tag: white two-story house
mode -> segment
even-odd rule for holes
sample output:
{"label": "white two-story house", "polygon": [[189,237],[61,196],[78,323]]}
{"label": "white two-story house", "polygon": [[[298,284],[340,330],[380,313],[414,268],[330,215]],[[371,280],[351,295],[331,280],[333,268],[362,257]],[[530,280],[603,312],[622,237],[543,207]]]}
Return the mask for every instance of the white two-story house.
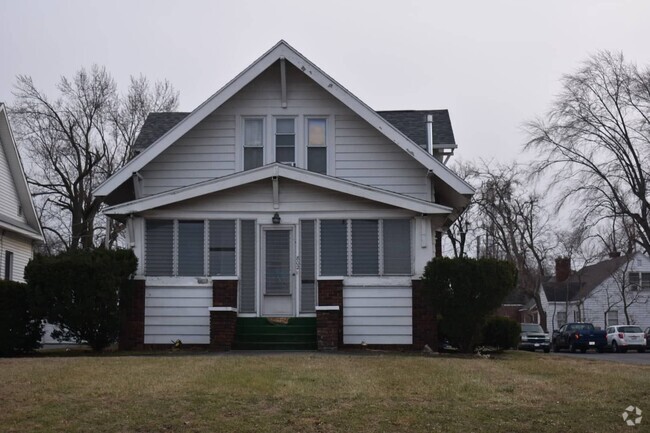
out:
{"label": "white two-story house", "polygon": [[151,113],[136,143],[137,156],[93,192],[110,204],[104,213],[127,224],[128,239],[139,260],[133,299],[126,312],[127,324],[122,336],[122,347],[166,345],[172,341],[223,348],[238,347],[292,347],[288,338],[284,346],[252,335],[271,318],[277,332],[294,324],[304,335],[301,341],[324,348],[363,344],[413,348],[434,343],[433,314],[418,281],[427,262],[435,255],[436,238],[465,208],[474,190],[444,164],[456,146],[447,110],[376,112],[282,40],[191,113]]}

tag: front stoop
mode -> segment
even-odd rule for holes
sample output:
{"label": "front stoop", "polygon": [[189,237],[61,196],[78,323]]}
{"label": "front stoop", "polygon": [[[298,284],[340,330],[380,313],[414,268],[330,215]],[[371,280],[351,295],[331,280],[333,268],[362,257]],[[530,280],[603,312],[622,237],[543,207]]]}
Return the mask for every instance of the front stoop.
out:
{"label": "front stoop", "polygon": [[316,337],[316,318],[289,318],[287,324],[281,324],[273,323],[265,318],[240,318],[236,320],[235,338],[232,348],[240,350],[314,350],[317,348]]}

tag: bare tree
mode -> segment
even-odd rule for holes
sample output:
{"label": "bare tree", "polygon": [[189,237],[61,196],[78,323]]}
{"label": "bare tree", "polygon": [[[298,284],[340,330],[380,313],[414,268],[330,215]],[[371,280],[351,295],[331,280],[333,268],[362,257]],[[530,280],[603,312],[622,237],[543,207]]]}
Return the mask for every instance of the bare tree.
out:
{"label": "bare tree", "polygon": [[555,184],[561,187],[560,205],[573,198],[581,218],[593,225],[616,218],[623,218],[625,223],[634,226],[634,240],[646,253],[650,253],[650,197],[648,189],[650,162],[650,68],[640,69],[624,60],[623,55],[604,51],[590,57],[577,72],[563,77],[563,89],[545,119],[534,121],[527,125],[531,138],[525,148],[537,151],[540,157],[534,168],[539,173],[550,173]]}
{"label": "bare tree", "polygon": [[524,293],[535,301],[542,326],[546,329],[546,313],[543,306],[540,293],[542,283],[547,274],[546,263],[554,244],[552,237],[551,217],[546,210],[543,195],[533,191],[533,186],[523,181],[528,177],[521,168],[515,165],[508,166],[484,163],[476,171],[477,180],[480,184],[475,199],[482,223],[482,227],[491,243],[491,252],[498,258],[509,260],[516,265],[519,275],[519,286]]}
{"label": "bare tree", "polygon": [[91,194],[93,189],[123,165],[129,156],[136,137],[149,111],[174,111],[178,104],[178,94],[168,82],[156,83],[152,88],[145,77],[132,78],[126,96],[119,95],[115,81],[105,68],[95,65],[89,70],[81,69],[71,78],[62,77],[57,87],[60,94],[53,100],[36,88],[30,76],[18,75],[14,93],[16,100],[11,112],[19,145],[26,149],[28,158],[28,181],[32,186],[43,227],[46,233],[49,249],[64,249],[87,248],[94,246],[105,229],[96,223],[103,202]]}

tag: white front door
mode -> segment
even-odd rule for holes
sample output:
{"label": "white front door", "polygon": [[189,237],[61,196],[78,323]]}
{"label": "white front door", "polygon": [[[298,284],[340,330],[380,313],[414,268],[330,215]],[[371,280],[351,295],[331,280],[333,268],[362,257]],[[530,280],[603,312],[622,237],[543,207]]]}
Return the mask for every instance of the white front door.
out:
{"label": "white front door", "polygon": [[262,239],[261,300],[263,316],[282,316],[289,317],[294,316],[295,270],[294,251],[295,239],[293,226],[279,226],[262,227]]}

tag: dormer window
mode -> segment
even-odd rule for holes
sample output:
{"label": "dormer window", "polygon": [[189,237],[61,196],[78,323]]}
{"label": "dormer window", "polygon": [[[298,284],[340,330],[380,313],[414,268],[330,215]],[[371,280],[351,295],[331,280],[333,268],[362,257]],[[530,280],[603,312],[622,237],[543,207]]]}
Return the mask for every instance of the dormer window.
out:
{"label": "dormer window", "polygon": [[261,118],[244,118],[244,141],[243,145],[244,149],[244,170],[249,170],[263,165],[264,157],[264,120]]}
{"label": "dormer window", "polygon": [[291,118],[276,118],[275,142],[276,162],[284,163],[286,164],[295,165],[295,144],[296,140],[295,127],[295,119]]}

